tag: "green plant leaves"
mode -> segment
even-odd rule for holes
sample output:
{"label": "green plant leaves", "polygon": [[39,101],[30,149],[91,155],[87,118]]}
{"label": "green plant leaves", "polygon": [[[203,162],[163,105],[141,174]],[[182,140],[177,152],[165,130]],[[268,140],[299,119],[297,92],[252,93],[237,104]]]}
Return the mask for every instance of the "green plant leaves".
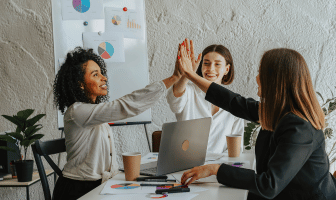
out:
{"label": "green plant leaves", "polygon": [[42,138],[44,135],[42,134],[37,134],[32,136],[31,136],[22,142],[22,146],[28,147],[37,140]]}
{"label": "green plant leaves", "polygon": [[24,136],[19,133],[15,132],[9,132],[11,133],[6,133],[6,135],[11,136],[16,139],[20,141],[21,142],[22,142],[24,138],[22,137]]}
{"label": "green plant leaves", "polygon": [[37,134],[33,135],[27,138],[27,140],[31,140],[35,139],[36,140],[40,139],[45,135],[41,134]]}
{"label": "green plant leaves", "polygon": [[22,127],[23,124],[22,123],[16,116],[11,117],[13,116],[3,115],[2,116],[16,125]]}
{"label": "green plant leaves", "polygon": [[334,101],[335,102],[330,102],[329,105],[328,109],[328,113],[330,113],[336,109],[336,102]]}
{"label": "green plant leaves", "polygon": [[325,138],[327,138],[331,139],[333,135],[333,130],[330,128],[326,128],[324,131]]}
{"label": "green plant leaves", "polygon": [[250,139],[253,132],[256,127],[260,125],[254,122],[249,122],[248,124],[247,122],[247,126],[244,129],[244,146],[249,146],[250,144]]}
{"label": "green plant leaves", "polygon": [[20,111],[17,113],[17,117],[24,121],[25,120],[35,111],[32,109],[27,109],[25,110]]}
{"label": "green plant leaves", "polygon": [[326,108],[322,108],[322,110],[325,116],[326,114],[327,116],[328,112]]}
{"label": "green plant leaves", "polygon": [[15,144],[16,142],[16,140],[11,137],[7,135],[0,135],[0,140],[9,142]]}
{"label": "green plant leaves", "polygon": [[[17,125],[16,130],[15,132],[7,133],[5,134],[7,135],[2,135],[0,136],[0,140],[2,140],[7,141],[12,143],[16,143],[16,139],[20,141],[19,146],[20,144],[20,150],[23,146],[24,147],[25,153],[26,156],[27,149],[29,146],[37,140],[42,138],[45,135],[41,134],[36,134],[42,127],[42,125],[40,124],[35,125],[41,118],[45,116],[45,114],[39,114],[35,116],[30,119],[28,119],[29,115],[30,117],[34,111],[33,109],[27,109],[18,112],[17,115],[11,116],[5,115],[1,115],[5,118],[16,125]],[[12,151],[16,149],[10,149],[6,147],[1,147],[1,149],[6,149],[4,150]]]}
{"label": "green plant leaves", "polygon": [[324,99],[322,95],[318,92],[316,92],[321,98],[324,103]]}
{"label": "green plant leaves", "polygon": [[28,120],[27,121],[27,127],[32,126],[43,117],[46,115],[44,114],[41,114],[37,115],[34,117]]}
{"label": "green plant leaves", "polygon": [[42,128],[42,125],[38,124],[38,125],[31,126],[29,127],[24,131],[25,137],[28,137],[32,135],[38,131]]}

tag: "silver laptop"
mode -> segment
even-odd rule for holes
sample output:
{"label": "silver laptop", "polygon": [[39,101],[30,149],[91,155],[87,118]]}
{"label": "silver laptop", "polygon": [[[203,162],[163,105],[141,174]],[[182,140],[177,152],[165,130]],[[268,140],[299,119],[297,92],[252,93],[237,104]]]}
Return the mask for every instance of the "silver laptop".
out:
{"label": "silver laptop", "polygon": [[158,176],[167,174],[192,168],[196,166],[204,165],[206,153],[211,122],[211,117],[208,118],[197,119],[191,120],[168,123],[163,124],[162,128],[162,132],[160,146],[159,150],[158,161],[145,164],[142,163],[140,173],[144,175],[149,175]]}

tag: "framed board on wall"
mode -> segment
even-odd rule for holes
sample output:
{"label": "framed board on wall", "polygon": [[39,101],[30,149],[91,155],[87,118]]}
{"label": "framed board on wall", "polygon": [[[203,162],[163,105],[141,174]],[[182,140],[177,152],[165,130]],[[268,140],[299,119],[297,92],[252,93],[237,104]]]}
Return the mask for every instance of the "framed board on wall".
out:
{"label": "framed board on wall", "polygon": [[[115,62],[106,62],[109,87],[109,91],[110,101],[117,99],[135,90],[143,88],[149,83],[146,28],[144,0],[52,0],[52,15],[53,27],[54,47],[55,75],[63,62],[67,53],[78,46],[85,47],[83,42],[85,38],[82,36],[99,37],[103,37],[111,33],[122,34],[124,37],[123,42],[124,60]],[[151,122],[151,112],[150,109],[140,115],[120,121],[112,122],[116,125],[133,124],[145,124]],[[97,47],[94,51],[103,57],[104,53],[108,52],[108,43],[104,44],[100,43],[102,48]],[[62,113],[58,110],[58,128],[62,129],[64,126]]]}

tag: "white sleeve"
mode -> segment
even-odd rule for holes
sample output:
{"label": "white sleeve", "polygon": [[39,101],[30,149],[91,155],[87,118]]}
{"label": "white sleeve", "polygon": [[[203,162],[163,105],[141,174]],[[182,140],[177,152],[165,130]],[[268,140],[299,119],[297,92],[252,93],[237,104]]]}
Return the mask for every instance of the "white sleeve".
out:
{"label": "white sleeve", "polygon": [[77,104],[72,107],[71,118],[79,125],[83,127],[86,126],[90,126],[124,119],[132,117],[137,115],[143,112],[151,107],[162,98],[165,94],[167,90],[165,84],[161,81],[148,85],[144,88],[133,92],[111,102],[102,103],[98,104],[93,104],[81,103]]}
{"label": "white sleeve", "polygon": [[187,104],[189,92],[191,88],[190,89],[190,85],[186,84],[186,88],[184,92],[181,97],[175,97],[173,91],[173,87],[169,88],[167,94],[167,101],[172,112],[176,114],[181,113],[186,105]]}

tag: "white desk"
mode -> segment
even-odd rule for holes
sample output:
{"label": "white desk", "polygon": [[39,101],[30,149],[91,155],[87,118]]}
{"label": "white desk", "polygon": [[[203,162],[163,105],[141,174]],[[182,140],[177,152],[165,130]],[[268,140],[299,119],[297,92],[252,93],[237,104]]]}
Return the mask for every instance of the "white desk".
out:
{"label": "white desk", "polygon": [[[219,199],[242,200],[246,200],[248,192],[249,191],[240,189],[232,188],[222,185],[218,183],[203,183],[202,185],[198,184],[197,185],[205,188],[209,190],[202,192],[200,192],[198,196],[192,199],[194,200],[215,199]],[[242,153],[240,157],[236,158],[230,158],[226,156],[220,159],[220,161],[249,161],[252,169],[255,169],[254,153],[250,152],[246,153]],[[100,195],[100,193],[105,185],[107,183],[104,183],[93,190],[84,196],[79,199],[80,200],[93,200],[91,199],[99,200],[107,197],[107,195]],[[123,180],[124,182],[125,178],[124,173],[120,173],[114,177],[112,178],[115,180]],[[178,173],[182,173],[184,172],[180,172]]]}

